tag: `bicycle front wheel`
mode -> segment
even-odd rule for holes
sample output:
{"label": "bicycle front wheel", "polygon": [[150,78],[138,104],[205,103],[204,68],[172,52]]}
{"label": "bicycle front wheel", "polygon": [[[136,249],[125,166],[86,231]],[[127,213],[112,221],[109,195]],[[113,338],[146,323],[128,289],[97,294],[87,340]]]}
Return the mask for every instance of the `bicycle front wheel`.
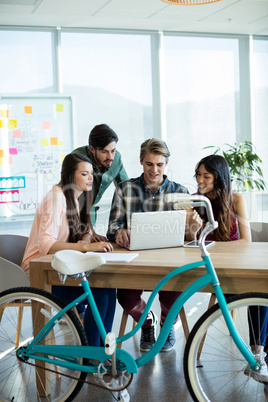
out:
{"label": "bicycle front wheel", "polygon": [[[190,393],[194,400],[199,402],[208,401],[216,402],[229,401],[257,402],[268,401],[268,388],[262,383],[255,381],[250,370],[247,376],[245,370],[247,366],[247,362],[234,343],[231,337],[221,311],[217,303],[205,313],[198,321],[195,325],[187,341],[184,356],[184,371],[187,384]],[[231,312],[233,316],[237,330],[244,341],[249,348],[251,343],[260,344],[259,336],[265,332],[261,330],[263,323],[267,317],[268,295],[260,293],[250,293],[232,297],[228,301],[228,308]],[[267,340],[267,332],[263,335]],[[253,329],[253,321],[256,322]],[[249,335],[251,332],[251,342]],[[267,314],[265,318],[263,314]]]}
{"label": "bicycle front wheel", "polygon": [[[84,383],[78,380],[85,380],[86,373],[70,370],[56,365],[58,359],[54,359],[55,364],[44,363],[30,359],[24,362],[18,358],[16,352],[18,347],[27,346],[37,332],[41,330],[44,325],[64,307],[64,302],[49,293],[38,289],[28,288],[15,288],[1,293],[0,298],[0,400],[7,401],[29,402],[42,401],[72,401]],[[82,326],[74,313],[70,311],[62,316],[62,318],[45,338],[41,344],[56,345],[87,345],[87,340]],[[82,364],[84,359],[80,358],[76,362]]]}

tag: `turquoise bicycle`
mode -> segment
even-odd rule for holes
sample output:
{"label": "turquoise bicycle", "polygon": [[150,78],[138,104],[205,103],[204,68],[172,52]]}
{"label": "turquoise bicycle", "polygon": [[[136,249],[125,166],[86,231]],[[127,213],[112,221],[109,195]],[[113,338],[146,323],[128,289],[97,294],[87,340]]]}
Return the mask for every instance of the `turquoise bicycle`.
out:
{"label": "turquoise bicycle", "polygon": [[[90,253],[84,254],[70,250],[59,251],[53,256],[52,265],[59,273],[62,284],[68,275],[81,281],[84,294],[68,305],[48,292],[28,287],[10,289],[0,294],[0,399],[4,401],[73,401],[86,380],[86,376],[91,373],[99,384],[104,388],[116,393],[118,400],[125,401],[129,400],[127,389],[135,373],[158,354],[164,344],[171,327],[181,308],[191,296],[210,284],[218,300],[217,304],[210,309],[197,321],[187,341],[184,356],[184,372],[189,391],[195,401],[251,401],[268,401],[267,385],[259,382],[257,374],[261,367],[250,350],[249,332],[252,326],[249,306],[256,306],[257,311],[262,307],[268,307],[268,295],[259,293],[237,295],[226,302],[210,257],[204,244],[207,234],[217,227],[209,200],[202,196],[185,196],[175,194],[170,197],[175,209],[203,206],[207,209],[208,222],[199,240],[202,258],[197,262],[178,267],[164,277],[155,288],[148,301],[145,311],[134,329],[118,338],[112,333],[107,334],[95,304],[87,278],[90,272],[104,263],[103,256]],[[126,350],[118,348],[118,344],[134,336],[141,327],[159,290],[173,277],[191,269],[197,269],[202,266],[206,266],[206,273],[190,285],[179,297],[170,310],[155,344],[149,351],[134,359]],[[87,298],[90,309],[91,307],[105,347],[88,346],[86,336],[80,321],[72,310],[79,303]],[[255,311],[255,317],[259,322],[259,333],[261,333],[261,318]],[[234,323],[231,312],[235,312],[235,323]],[[254,343],[258,345],[258,339],[254,339]],[[253,332],[255,337],[260,336]]]}

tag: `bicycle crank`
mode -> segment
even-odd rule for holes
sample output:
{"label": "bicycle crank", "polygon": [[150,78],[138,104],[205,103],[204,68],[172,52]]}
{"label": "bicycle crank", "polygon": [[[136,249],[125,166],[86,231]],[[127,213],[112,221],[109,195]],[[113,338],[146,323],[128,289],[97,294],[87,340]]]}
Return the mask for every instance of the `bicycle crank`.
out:
{"label": "bicycle crank", "polygon": [[117,369],[115,375],[112,374],[112,367],[108,366],[107,365],[107,364],[103,363],[99,364],[97,373],[93,373],[94,379],[98,381],[106,388],[112,391],[119,391],[123,390],[128,387],[131,382],[133,378],[133,374],[129,373],[125,370],[122,371]]}

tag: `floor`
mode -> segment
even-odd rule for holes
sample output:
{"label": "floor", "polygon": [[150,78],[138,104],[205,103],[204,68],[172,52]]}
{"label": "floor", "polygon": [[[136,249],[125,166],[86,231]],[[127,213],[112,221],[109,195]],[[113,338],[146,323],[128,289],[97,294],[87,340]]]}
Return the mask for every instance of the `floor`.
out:
{"label": "floor", "polygon": [[[131,402],[156,401],[164,401],[175,402],[179,401],[188,402],[192,401],[187,389],[183,372],[183,354],[185,343],[185,339],[180,320],[179,320],[176,326],[176,344],[173,350],[165,353],[161,353],[148,364],[139,369],[139,373],[134,375],[132,382],[127,389]],[[91,377],[88,377],[88,381],[92,382],[92,385],[85,384],[75,400],[77,402],[85,402],[90,394],[90,400],[94,400],[94,402],[113,401],[117,400],[115,395],[97,385]],[[208,293],[201,293],[193,296],[187,303],[185,307],[188,323],[190,329],[207,308],[210,296]],[[125,343],[123,348],[135,357],[139,357],[141,353],[139,350],[140,330],[135,337]],[[117,304],[113,331],[118,334],[122,313],[121,307]],[[159,316],[160,309],[158,299],[153,303],[153,311]],[[127,330],[131,329],[133,321],[129,317],[127,325]],[[149,292],[144,292],[145,300],[148,298]]]}

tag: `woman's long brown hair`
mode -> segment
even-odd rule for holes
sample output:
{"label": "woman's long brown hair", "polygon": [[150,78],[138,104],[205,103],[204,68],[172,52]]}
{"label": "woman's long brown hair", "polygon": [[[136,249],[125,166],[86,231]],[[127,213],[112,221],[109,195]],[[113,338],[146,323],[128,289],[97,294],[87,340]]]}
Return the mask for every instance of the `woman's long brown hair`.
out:
{"label": "woman's long brown hair", "polygon": [[[215,178],[214,183],[214,189],[216,193],[216,198],[210,200],[212,205],[214,216],[216,221],[218,221],[218,227],[215,231],[215,236],[216,240],[221,241],[230,241],[230,228],[232,209],[233,196],[232,195],[230,173],[229,166],[225,158],[219,155],[214,154],[203,158],[196,166],[195,171],[195,178],[197,177],[200,167],[203,164],[205,168],[208,172],[213,174]],[[201,209],[198,211],[202,219],[206,219],[205,212]]]}
{"label": "woman's long brown hair", "polygon": [[74,182],[74,176],[80,162],[87,162],[92,165],[91,160],[85,155],[77,153],[70,153],[64,159],[62,165],[61,176],[61,180],[58,185],[62,188],[66,201],[67,210],[66,211],[69,229],[69,237],[68,242],[76,243],[78,241],[82,239],[85,234],[92,230],[91,216],[90,216],[92,200],[92,191],[84,191],[79,198],[79,213],[77,210],[77,206],[75,201],[74,190],[75,183]]}

